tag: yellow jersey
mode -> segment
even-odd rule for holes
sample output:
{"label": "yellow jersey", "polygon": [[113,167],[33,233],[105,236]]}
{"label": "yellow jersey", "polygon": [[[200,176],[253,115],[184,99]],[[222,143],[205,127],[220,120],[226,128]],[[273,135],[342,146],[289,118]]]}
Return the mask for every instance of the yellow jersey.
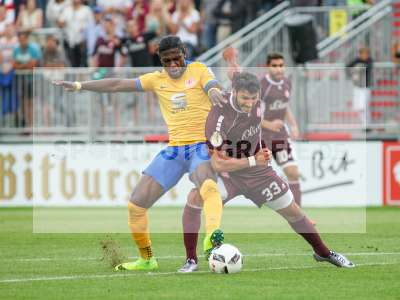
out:
{"label": "yellow jersey", "polygon": [[207,117],[212,105],[208,97],[207,92],[212,83],[217,82],[212,72],[205,64],[198,62],[187,62],[185,71],[181,77],[177,79],[171,78],[165,70],[150,73],[140,76],[136,81],[136,89],[144,91],[152,91],[156,93],[159,102],[162,115],[168,127],[169,141],[169,146],[178,146],[206,141],[205,134],[205,125]]}

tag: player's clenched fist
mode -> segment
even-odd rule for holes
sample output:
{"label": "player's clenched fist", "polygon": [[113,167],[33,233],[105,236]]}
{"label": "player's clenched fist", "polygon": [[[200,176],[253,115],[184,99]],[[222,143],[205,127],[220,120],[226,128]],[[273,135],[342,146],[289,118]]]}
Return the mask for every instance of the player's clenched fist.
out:
{"label": "player's clenched fist", "polygon": [[74,82],[58,80],[56,80],[52,82],[52,83],[58,86],[62,86],[66,91],[77,91],[81,89],[81,84],[78,82]]}
{"label": "player's clenched fist", "polygon": [[259,165],[266,165],[272,158],[272,154],[270,150],[266,148],[262,148],[255,156],[256,164]]}

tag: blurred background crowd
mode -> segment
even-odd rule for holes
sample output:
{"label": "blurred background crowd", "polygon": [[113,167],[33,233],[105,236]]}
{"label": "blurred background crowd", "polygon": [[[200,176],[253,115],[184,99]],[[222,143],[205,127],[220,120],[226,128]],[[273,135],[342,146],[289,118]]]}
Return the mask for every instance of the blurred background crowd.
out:
{"label": "blurred background crowd", "polygon": [[[168,34],[178,35],[187,46],[188,59],[192,59],[230,35],[281,2],[280,0],[86,0],[2,0],[0,4],[0,55],[2,78],[14,69],[30,69],[37,66],[54,67],[68,66],[73,67],[85,67],[89,66],[100,67],[130,66],[134,67],[159,66],[160,63],[156,54],[158,40]],[[365,3],[371,4],[380,0],[292,0],[294,6],[343,5],[359,5]]]}

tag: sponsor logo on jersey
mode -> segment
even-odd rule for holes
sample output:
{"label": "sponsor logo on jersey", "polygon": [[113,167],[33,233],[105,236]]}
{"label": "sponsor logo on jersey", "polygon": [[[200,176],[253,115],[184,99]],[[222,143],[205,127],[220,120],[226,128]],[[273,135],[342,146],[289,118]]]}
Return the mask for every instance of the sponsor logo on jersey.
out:
{"label": "sponsor logo on jersey", "polygon": [[210,142],[213,147],[218,147],[222,146],[223,142],[223,139],[221,134],[219,133],[221,132],[216,131],[211,135],[210,140]]}
{"label": "sponsor logo on jersey", "polygon": [[189,88],[193,88],[191,87],[195,86],[196,82],[196,80],[192,78],[185,80],[185,87]]}
{"label": "sponsor logo on jersey", "polygon": [[242,135],[242,140],[247,140],[251,137],[252,137],[260,132],[261,128],[261,124],[257,126],[252,126],[244,131]]}
{"label": "sponsor logo on jersey", "polygon": [[287,108],[288,107],[288,103],[282,100],[276,100],[269,106],[269,110],[282,110]]}
{"label": "sponsor logo on jersey", "polygon": [[172,112],[175,113],[186,110],[187,106],[187,102],[185,93],[178,93],[171,96],[172,108]]}

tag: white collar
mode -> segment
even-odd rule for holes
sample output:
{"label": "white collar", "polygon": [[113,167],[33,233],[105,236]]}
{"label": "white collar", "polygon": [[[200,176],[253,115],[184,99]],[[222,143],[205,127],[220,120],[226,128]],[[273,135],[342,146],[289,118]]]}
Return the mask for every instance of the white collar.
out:
{"label": "white collar", "polygon": [[278,85],[276,86],[281,85],[283,85],[284,81],[283,78],[281,81],[277,82],[271,79],[269,75],[270,74],[266,74],[265,78],[266,78],[269,83],[273,85]]}

